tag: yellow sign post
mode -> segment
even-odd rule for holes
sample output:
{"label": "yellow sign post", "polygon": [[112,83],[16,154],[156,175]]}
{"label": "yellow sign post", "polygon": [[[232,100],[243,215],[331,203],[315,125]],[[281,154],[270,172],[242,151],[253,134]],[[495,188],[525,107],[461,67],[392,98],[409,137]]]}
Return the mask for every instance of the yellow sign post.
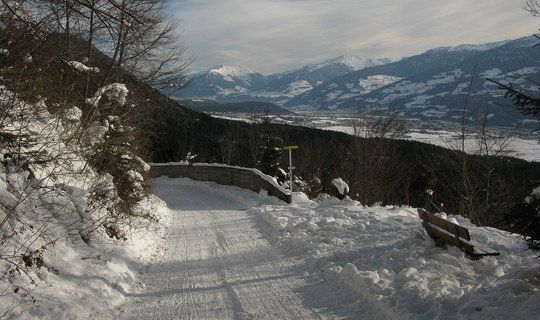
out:
{"label": "yellow sign post", "polygon": [[298,146],[285,146],[284,148],[285,150],[289,150],[289,165],[288,170],[289,168],[290,181],[290,185],[289,187],[291,195],[292,195],[293,189],[293,177],[292,170],[295,169],[295,168],[292,163],[292,151],[293,149],[297,149],[300,147]]}

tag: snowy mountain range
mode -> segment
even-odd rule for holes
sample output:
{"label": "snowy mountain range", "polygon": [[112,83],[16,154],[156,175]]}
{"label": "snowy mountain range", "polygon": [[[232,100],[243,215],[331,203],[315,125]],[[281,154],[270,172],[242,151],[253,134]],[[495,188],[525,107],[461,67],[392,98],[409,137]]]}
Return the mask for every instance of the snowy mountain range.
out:
{"label": "snowy mountain range", "polygon": [[460,117],[456,111],[462,111],[467,100],[467,117],[489,116],[491,124],[510,125],[524,118],[519,114],[501,106],[510,102],[503,99],[504,92],[494,83],[486,79],[490,79],[505,83],[510,82],[526,89],[535,90],[534,81],[539,81],[540,60],[533,36],[510,41],[478,46],[464,46],[434,49],[417,56],[406,58],[397,62],[353,72],[331,80],[288,101],[285,106],[289,108],[302,108],[322,110],[349,110],[353,111],[370,109],[372,111],[400,110],[407,117],[425,119],[454,120]]}
{"label": "snowy mountain range", "polygon": [[352,56],[343,56],[317,64],[308,65],[296,70],[266,76],[241,66],[230,66],[218,65],[205,72],[195,74],[191,77],[189,85],[178,93],[169,93],[179,99],[199,99],[214,100],[221,103],[253,101],[262,101],[283,104],[292,98],[313,88],[333,78],[341,76],[350,72],[388,63],[390,59],[381,59],[375,60]]}
{"label": "snowy mountain range", "polygon": [[336,110],[354,112],[368,109],[376,113],[389,108],[400,110],[406,117],[425,119],[456,120],[456,110],[463,110],[463,101],[467,100],[467,110],[472,118],[474,112],[489,116],[491,124],[510,125],[523,118],[520,114],[501,107],[504,91],[487,79],[492,79],[500,82],[518,84],[523,88],[534,89],[533,81],[540,81],[540,60],[539,49],[534,47],[538,40],[531,36],[512,40],[485,44],[435,48],[418,55],[392,62],[388,59],[366,59],[350,56],[344,56],[291,71],[266,76],[239,66],[219,66],[193,76],[188,87],[178,92],[177,99],[208,99],[221,102],[263,101],[276,103],[292,110]]}

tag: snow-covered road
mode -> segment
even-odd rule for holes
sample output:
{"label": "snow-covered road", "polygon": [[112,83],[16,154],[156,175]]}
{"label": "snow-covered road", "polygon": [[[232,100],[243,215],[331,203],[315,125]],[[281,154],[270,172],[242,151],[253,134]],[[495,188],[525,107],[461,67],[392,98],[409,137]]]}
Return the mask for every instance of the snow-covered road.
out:
{"label": "snow-covered road", "polygon": [[[157,178],[153,180],[154,194],[166,202],[167,208],[161,203],[156,207],[160,228],[158,233],[148,231],[146,238],[132,237],[133,250],[126,246],[126,254],[113,257],[105,256],[99,260],[102,276],[87,276],[92,272],[85,271],[84,286],[101,289],[102,295],[114,298],[110,303],[116,312],[113,318],[128,319],[407,319],[537,319],[539,314],[540,282],[536,254],[528,250],[525,241],[515,235],[489,227],[477,227],[464,218],[452,215],[446,218],[468,228],[472,237],[486,246],[501,252],[501,256],[471,261],[456,247],[438,248],[424,232],[415,209],[405,206],[365,206],[355,201],[330,198],[316,202],[299,193],[293,194],[293,204],[286,204],[278,199],[238,188],[184,179]],[[102,314],[96,303],[91,314]],[[84,297],[84,301],[93,301],[92,296]],[[140,257],[133,256],[133,252],[139,252]]]}
{"label": "snow-covered road", "polygon": [[234,194],[235,188],[214,188],[209,184],[180,179],[160,179],[154,186],[154,193],[163,200],[173,212],[168,234],[165,253],[146,268],[141,280],[145,287],[141,292],[128,294],[128,302],[121,307],[119,315],[124,318],[151,319],[301,319],[342,318],[344,314],[337,316],[328,306],[339,305],[339,297],[312,287],[306,279],[302,267],[305,263],[302,259],[286,254],[268,241],[271,230],[260,217],[249,213],[244,203],[245,191],[241,197]]}

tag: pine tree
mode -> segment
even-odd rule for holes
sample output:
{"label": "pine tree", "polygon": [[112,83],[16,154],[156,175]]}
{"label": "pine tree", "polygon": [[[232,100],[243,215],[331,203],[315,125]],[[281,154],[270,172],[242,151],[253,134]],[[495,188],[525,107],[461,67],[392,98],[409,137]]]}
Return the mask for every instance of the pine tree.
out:
{"label": "pine tree", "polygon": [[278,176],[280,162],[282,155],[282,139],[272,134],[271,123],[267,113],[262,123],[263,128],[263,132],[261,138],[261,142],[259,146],[260,150],[260,158],[258,164],[259,169],[264,173],[273,176]]}

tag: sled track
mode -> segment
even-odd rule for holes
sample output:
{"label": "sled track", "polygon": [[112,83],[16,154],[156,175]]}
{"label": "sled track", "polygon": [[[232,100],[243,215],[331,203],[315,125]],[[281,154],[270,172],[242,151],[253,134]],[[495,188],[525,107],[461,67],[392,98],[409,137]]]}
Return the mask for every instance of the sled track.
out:
{"label": "sled track", "polygon": [[167,239],[167,248],[163,257],[148,267],[144,276],[145,292],[130,295],[129,302],[120,309],[119,317],[129,319],[326,319],[341,318],[326,310],[322,312],[317,306],[328,303],[335,305],[339,303],[336,297],[330,297],[331,302],[321,301],[320,292],[318,297],[306,297],[307,282],[300,267],[306,263],[299,258],[284,254],[280,249],[271,245],[266,239],[270,230],[258,216],[249,213],[236,197],[225,194],[210,194],[204,183],[185,180],[186,188],[173,193],[167,183],[178,183],[178,179],[160,180],[154,189],[155,194],[165,201],[174,214]]}

